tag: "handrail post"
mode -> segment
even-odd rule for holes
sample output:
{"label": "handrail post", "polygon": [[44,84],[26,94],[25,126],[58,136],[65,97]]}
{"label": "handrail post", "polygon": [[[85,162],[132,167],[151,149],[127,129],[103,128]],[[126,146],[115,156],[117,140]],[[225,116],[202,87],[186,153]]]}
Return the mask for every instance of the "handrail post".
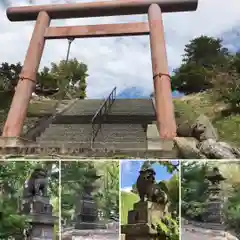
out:
{"label": "handrail post", "polygon": [[[102,124],[102,120],[103,116],[106,116],[116,97],[116,87],[114,87],[110,94],[108,96],[100,107],[96,112],[94,116],[91,121],[92,123],[92,129],[91,144],[91,148],[93,148],[93,146],[95,139],[97,135],[97,134],[101,128]],[[98,127],[96,131],[95,129],[95,123],[99,117],[100,115],[100,118],[98,122],[97,121],[97,125]],[[104,109],[104,113],[102,113],[103,107]],[[115,96],[114,94],[115,92]]]}

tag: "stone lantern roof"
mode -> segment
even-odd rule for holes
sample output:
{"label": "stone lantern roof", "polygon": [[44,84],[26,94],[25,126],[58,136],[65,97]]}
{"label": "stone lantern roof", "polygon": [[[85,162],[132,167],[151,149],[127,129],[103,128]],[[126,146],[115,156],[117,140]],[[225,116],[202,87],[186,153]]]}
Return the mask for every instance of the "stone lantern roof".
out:
{"label": "stone lantern roof", "polygon": [[206,176],[207,179],[213,184],[218,184],[222,181],[226,180],[225,176],[224,178],[223,176],[220,172],[218,168],[219,167],[213,167],[213,169],[209,172],[208,173]]}

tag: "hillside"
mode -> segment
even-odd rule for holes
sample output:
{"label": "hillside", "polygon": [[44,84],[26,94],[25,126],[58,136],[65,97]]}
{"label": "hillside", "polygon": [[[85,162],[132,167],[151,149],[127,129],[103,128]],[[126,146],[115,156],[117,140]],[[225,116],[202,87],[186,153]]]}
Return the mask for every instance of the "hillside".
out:
{"label": "hillside", "polygon": [[[238,146],[240,146],[240,135],[236,133],[240,132],[240,114],[232,113],[228,110],[228,106],[223,103],[216,103],[212,98],[211,92],[205,92],[201,93],[188,95],[180,98],[174,98],[175,112],[176,120],[178,124],[185,122],[192,123],[200,114],[204,114],[208,116],[218,131],[220,138],[220,140],[228,142]],[[59,102],[55,100],[46,99],[42,100],[32,100],[28,110],[28,117],[25,123],[24,134],[30,126],[31,127],[36,124],[40,117],[47,116],[51,115],[53,113],[57,103]],[[0,110],[0,126],[2,130],[8,109]],[[62,101],[61,105],[65,105],[70,101],[64,100],[66,101]]]}
{"label": "hillside", "polygon": [[133,204],[139,201],[139,199],[138,195],[135,194],[130,192],[121,191],[121,224],[125,224],[127,223],[128,211],[133,209]]}
{"label": "hillside", "polygon": [[[29,128],[33,128],[42,117],[46,118],[54,113],[55,109],[59,105],[59,101],[57,100],[49,99],[45,98],[41,100],[36,100],[32,99],[29,105],[27,117],[24,123],[23,134],[25,134]],[[0,110],[0,131],[2,131],[7,115],[10,105]],[[61,106],[66,106],[69,102],[68,100],[64,100],[60,102]]]}
{"label": "hillside", "polygon": [[221,102],[217,103],[213,100],[211,92],[203,92],[196,94],[188,95],[180,98],[174,99],[175,111],[176,120],[178,124],[185,122],[193,123],[193,122],[200,114],[204,114],[209,117],[212,122],[214,126],[218,131],[219,136],[221,141],[225,141],[233,144],[240,147],[240,135],[238,134],[240,131],[240,114],[231,112],[226,104],[222,103]]}

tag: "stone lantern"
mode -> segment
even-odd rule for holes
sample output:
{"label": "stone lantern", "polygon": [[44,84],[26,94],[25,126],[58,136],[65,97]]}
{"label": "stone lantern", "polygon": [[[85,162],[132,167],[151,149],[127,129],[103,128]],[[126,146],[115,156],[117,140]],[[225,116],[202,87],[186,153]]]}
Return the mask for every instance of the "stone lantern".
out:
{"label": "stone lantern", "polygon": [[223,222],[223,218],[222,209],[223,201],[221,195],[221,182],[222,182],[227,179],[225,178],[224,178],[217,167],[213,167],[213,169],[206,175],[206,179],[210,182],[208,189],[208,199],[206,203],[206,211],[204,219],[207,222],[217,224],[222,224]]}
{"label": "stone lantern", "polygon": [[81,199],[79,203],[79,206],[77,210],[76,216],[76,220],[75,229],[94,229],[105,228],[104,225],[99,223],[98,210],[97,204],[94,199],[92,195],[93,192],[97,187],[96,181],[102,177],[97,175],[95,169],[94,170],[90,168],[90,170],[88,176],[87,175],[88,181],[84,184],[83,189],[83,191]]}

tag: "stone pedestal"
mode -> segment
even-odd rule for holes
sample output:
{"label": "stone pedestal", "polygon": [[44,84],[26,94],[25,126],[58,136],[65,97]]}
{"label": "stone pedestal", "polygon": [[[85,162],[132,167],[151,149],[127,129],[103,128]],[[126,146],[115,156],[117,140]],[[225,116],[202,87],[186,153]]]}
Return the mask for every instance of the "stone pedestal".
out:
{"label": "stone pedestal", "polygon": [[210,186],[209,189],[209,197],[207,203],[206,201],[206,206],[205,221],[207,222],[221,224],[223,223],[223,215],[222,210],[223,206],[221,197],[220,196],[220,187],[215,185],[216,186]]}
{"label": "stone pedestal", "polygon": [[[134,203],[133,210],[129,211],[128,216],[128,224],[126,225],[121,226],[121,233],[125,235],[125,240],[153,240],[160,239],[156,231],[157,230],[152,227],[164,216],[164,211],[165,207],[164,205],[160,205],[156,203],[148,202],[150,201],[147,201],[143,202]],[[165,240],[165,237],[160,238],[163,240]]]}
{"label": "stone pedestal", "polygon": [[76,218],[75,229],[97,229],[101,228],[102,229],[106,228],[104,224],[101,224],[99,223],[98,212],[97,204],[96,203],[91,195],[86,193],[81,200],[79,205],[80,207],[76,215]]}
{"label": "stone pedestal", "polygon": [[54,237],[54,223],[56,222],[57,218],[54,216],[52,216],[52,206],[49,202],[49,197],[35,196],[28,199],[24,199],[22,211],[22,213],[28,216],[29,217],[30,229],[27,229],[27,240],[52,240]]}
{"label": "stone pedestal", "polygon": [[206,178],[209,180],[210,184],[208,188],[208,199],[206,203],[206,211],[204,215],[204,221],[210,223],[215,224],[219,224],[219,225],[223,224],[223,215],[222,210],[223,200],[221,196],[221,182],[227,179],[223,177],[216,166],[207,174]]}

